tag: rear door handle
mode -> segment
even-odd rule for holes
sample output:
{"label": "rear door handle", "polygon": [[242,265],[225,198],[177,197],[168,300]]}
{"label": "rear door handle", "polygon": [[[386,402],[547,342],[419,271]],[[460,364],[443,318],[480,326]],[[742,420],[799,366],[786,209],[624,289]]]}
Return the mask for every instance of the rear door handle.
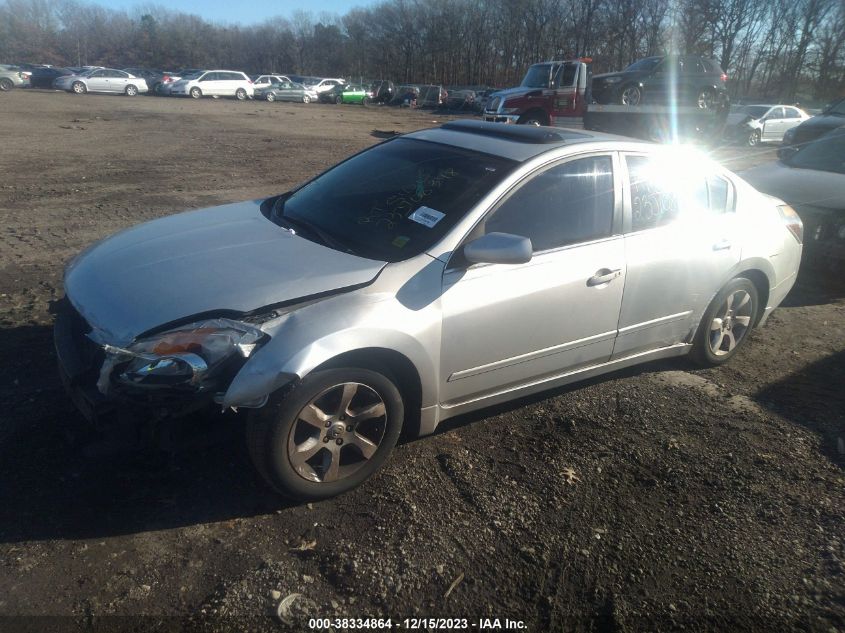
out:
{"label": "rear door handle", "polygon": [[723,239],[713,245],[712,249],[715,251],[724,250],[730,249],[732,245],[730,241],[726,239]]}
{"label": "rear door handle", "polygon": [[595,273],[592,277],[587,280],[587,286],[592,287],[606,284],[621,275],[621,269],[612,269],[602,268]]}

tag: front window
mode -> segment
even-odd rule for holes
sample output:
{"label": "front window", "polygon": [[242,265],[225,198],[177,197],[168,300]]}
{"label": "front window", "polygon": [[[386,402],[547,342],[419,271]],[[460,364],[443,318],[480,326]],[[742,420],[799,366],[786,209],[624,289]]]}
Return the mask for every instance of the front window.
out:
{"label": "front window", "polygon": [[486,194],[502,180],[517,164],[512,161],[460,148],[420,140],[400,138],[384,143],[353,157],[330,170],[288,197],[277,202],[273,214],[274,221],[291,228],[306,237],[366,258],[392,262],[408,259],[432,248]]}
{"label": "front window", "polygon": [[845,133],[840,131],[832,135],[827,136],[806,145],[789,159],[788,163],[791,167],[824,171],[845,174]]}
{"label": "front window", "polygon": [[825,111],[825,114],[830,114],[845,115],[845,99],[843,99],[838,102],[832,105],[829,109]]}
{"label": "front window", "polygon": [[548,88],[552,69],[552,64],[537,64],[530,67],[521,84],[522,87],[533,88]]}

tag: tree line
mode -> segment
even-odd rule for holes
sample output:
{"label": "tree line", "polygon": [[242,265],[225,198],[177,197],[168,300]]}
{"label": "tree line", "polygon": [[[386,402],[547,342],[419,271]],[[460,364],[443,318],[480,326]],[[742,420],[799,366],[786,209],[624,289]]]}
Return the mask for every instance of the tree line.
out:
{"label": "tree line", "polygon": [[452,85],[482,85],[502,87],[518,83],[530,63],[570,57],[592,57],[594,73],[620,70],[638,58],[670,52],[702,55],[716,59],[727,72],[732,97],[822,102],[845,94],[845,0],[389,0],[340,15],[298,11],[251,25],[216,24],[192,15],[159,7],[122,11],[74,0],[0,0],[0,63],[26,62],[65,65],[143,66],[171,70],[186,67],[235,69],[251,73],[276,72]]}

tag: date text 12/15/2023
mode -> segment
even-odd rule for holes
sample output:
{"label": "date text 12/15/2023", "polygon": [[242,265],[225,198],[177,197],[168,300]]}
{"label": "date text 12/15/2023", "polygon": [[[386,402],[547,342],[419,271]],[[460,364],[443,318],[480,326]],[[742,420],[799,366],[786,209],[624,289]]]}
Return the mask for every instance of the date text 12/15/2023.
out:
{"label": "date text 12/15/2023", "polygon": [[308,622],[308,628],[312,630],[326,630],[330,629],[351,630],[395,630],[399,629],[416,630],[478,630],[482,631],[499,630],[520,630],[524,631],[528,628],[523,620],[493,617],[472,619],[466,618],[430,618],[406,618],[402,619],[382,618],[311,618]]}

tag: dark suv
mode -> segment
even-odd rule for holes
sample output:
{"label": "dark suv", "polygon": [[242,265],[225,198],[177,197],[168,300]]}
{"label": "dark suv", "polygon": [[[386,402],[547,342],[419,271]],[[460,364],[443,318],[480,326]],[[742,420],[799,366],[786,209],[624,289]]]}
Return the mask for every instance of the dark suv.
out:
{"label": "dark suv", "polygon": [[648,57],[631,64],[624,71],[593,76],[592,84],[592,97],[597,103],[636,106],[643,104],[663,104],[675,102],[679,105],[696,106],[702,109],[722,108],[728,104],[726,86],[727,76],[716,61],[696,56],[671,56]]}
{"label": "dark suv", "polygon": [[783,145],[791,145],[802,146],[837,128],[845,128],[845,98],[841,98],[827,105],[820,114],[813,116],[797,126],[787,130],[783,138]]}

